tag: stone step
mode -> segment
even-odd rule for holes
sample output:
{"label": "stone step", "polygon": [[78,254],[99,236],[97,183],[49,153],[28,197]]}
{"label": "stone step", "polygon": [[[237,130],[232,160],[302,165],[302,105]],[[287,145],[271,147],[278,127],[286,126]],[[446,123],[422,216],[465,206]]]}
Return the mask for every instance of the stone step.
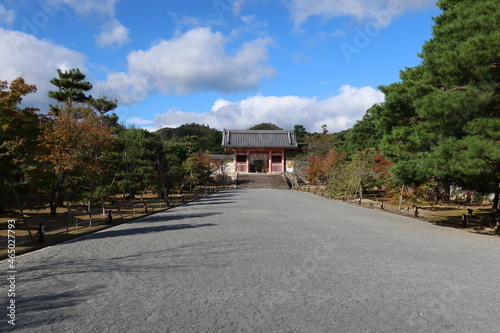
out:
{"label": "stone step", "polygon": [[238,174],[237,187],[244,189],[248,188],[263,189],[283,189],[288,188],[286,183],[281,174],[255,174],[250,173],[246,174]]}

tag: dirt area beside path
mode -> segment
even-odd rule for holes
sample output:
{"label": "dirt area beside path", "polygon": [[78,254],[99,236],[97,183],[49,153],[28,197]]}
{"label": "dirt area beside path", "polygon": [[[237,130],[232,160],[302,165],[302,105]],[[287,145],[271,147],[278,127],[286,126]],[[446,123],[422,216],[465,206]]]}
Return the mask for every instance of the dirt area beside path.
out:
{"label": "dirt area beside path", "polygon": [[[145,194],[142,198],[138,197],[132,200],[119,197],[106,200],[104,207],[98,202],[92,204],[88,213],[87,208],[81,204],[71,203],[71,209],[64,207],[58,207],[56,216],[51,216],[49,207],[34,200],[28,201],[21,218],[16,204],[8,200],[2,203],[8,213],[0,216],[0,260],[6,258],[8,247],[15,247],[16,253],[22,253],[64,241],[113,226],[168,209],[227,188],[213,186],[200,189],[192,193],[170,194],[168,200],[151,193]],[[43,238],[40,234],[40,229],[43,224]]]}
{"label": "dirt area beside path", "polygon": [[302,186],[300,190],[336,200],[368,208],[420,219],[442,226],[463,229],[470,232],[492,235],[500,235],[500,227],[496,224],[500,224],[500,211],[491,209],[491,204],[467,203],[459,203],[441,204],[433,205],[429,203],[412,204],[403,200],[397,200],[375,195],[367,195],[361,200],[358,198],[333,198],[329,197],[323,186]]}

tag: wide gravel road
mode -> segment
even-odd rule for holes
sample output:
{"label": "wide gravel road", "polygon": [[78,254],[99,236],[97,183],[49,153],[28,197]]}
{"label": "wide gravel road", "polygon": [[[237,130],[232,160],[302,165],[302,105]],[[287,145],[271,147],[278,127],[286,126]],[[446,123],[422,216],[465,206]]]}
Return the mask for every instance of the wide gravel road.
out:
{"label": "wide gravel road", "polygon": [[[224,192],[151,216],[62,244],[17,257],[15,332],[346,332],[500,332],[500,239],[437,226],[424,222],[329,200],[306,193],[280,190],[237,190]],[[1,332],[11,331],[6,314],[8,282],[3,279]],[[4,273],[8,271],[7,261],[2,261],[1,268]]]}

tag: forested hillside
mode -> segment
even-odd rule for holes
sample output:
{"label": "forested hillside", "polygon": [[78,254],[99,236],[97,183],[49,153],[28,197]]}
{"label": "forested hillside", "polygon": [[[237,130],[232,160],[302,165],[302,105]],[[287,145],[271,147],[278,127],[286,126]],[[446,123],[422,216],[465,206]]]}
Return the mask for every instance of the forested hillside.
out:
{"label": "forested hillside", "polygon": [[161,129],[157,131],[161,138],[165,140],[181,141],[188,137],[192,137],[192,139],[198,140],[200,145],[200,149],[208,151],[215,154],[224,152],[221,147],[222,137],[222,132],[206,125],[202,125],[194,123],[188,123],[175,128],[167,127]]}

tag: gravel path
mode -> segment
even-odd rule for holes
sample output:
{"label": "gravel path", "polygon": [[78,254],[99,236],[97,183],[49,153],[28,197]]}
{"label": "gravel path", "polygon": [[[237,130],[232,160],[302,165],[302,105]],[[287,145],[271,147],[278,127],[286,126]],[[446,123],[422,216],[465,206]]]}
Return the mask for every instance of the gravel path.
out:
{"label": "gravel path", "polygon": [[[142,219],[36,252],[17,257],[16,294],[16,331],[21,332],[425,332],[500,332],[500,241],[497,237],[481,236],[420,221],[329,200],[306,193],[276,190],[236,190],[221,193]],[[10,331],[6,316],[2,313],[1,332]],[[2,297],[7,295],[7,282],[2,283]],[[8,271],[7,261],[0,262],[3,273]],[[7,298],[3,297],[2,308],[6,314]]]}

